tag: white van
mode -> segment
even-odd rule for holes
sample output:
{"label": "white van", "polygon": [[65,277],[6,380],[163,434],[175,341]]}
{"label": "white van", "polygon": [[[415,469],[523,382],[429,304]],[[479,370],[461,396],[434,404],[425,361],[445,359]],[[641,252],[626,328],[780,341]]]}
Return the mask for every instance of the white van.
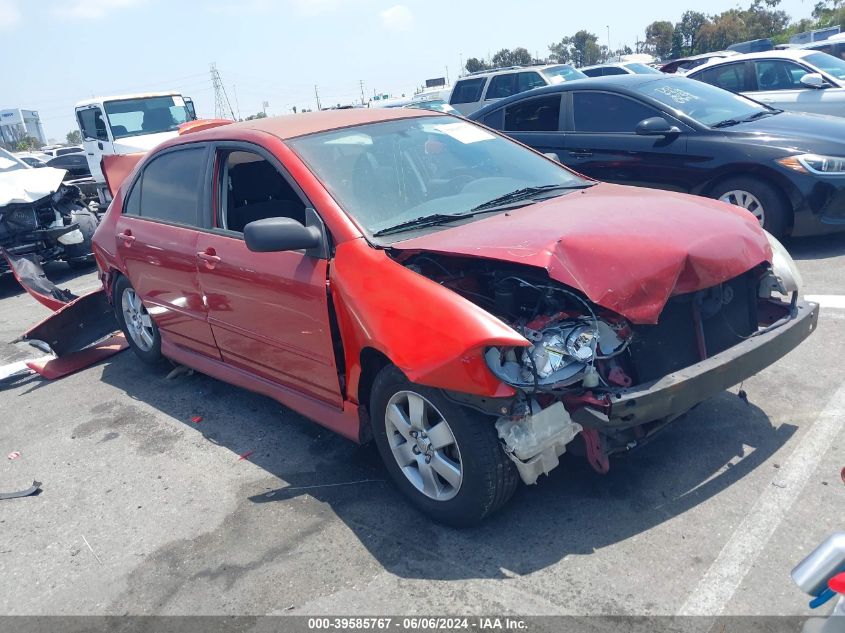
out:
{"label": "white van", "polygon": [[125,154],[148,151],[162,142],[177,135],[180,124],[197,119],[192,100],[174,92],[136,94],[108,97],[98,97],[79,102],[75,107],[76,117],[83,140],[83,144],[90,170],[96,184],[101,205],[111,200],[100,165],[103,154]]}
{"label": "white van", "polygon": [[454,85],[448,103],[465,116],[496,100],[535,88],[577,79],[586,79],[587,76],[568,64],[549,65],[525,67],[519,66],[482,71],[462,77]]}

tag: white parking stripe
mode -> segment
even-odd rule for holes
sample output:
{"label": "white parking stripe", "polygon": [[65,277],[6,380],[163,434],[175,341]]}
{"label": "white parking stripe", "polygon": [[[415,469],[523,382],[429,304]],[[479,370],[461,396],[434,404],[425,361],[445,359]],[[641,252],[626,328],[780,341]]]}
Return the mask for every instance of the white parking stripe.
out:
{"label": "white parking stripe", "polygon": [[845,295],[806,295],[803,299],[820,304],[820,306],[824,308],[841,309],[845,309]]}
{"label": "white parking stripe", "polygon": [[[845,383],[843,383],[801,439],[795,449],[757,500],[697,586],[679,610],[679,615],[702,615],[715,616],[722,613],[758,556],[780,524],[822,458],[843,428],[843,410],[845,406]],[[796,553],[796,564],[801,557]]]}

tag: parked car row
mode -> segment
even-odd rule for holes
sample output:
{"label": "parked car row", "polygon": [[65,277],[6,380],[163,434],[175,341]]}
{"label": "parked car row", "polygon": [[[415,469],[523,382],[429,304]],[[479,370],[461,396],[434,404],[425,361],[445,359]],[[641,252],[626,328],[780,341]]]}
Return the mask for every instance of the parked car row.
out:
{"label": "parked car row", "polygon": [[541,152],[552,153],[561,163],[596,180],[685,192],[714,198],[744,207],[753,214],[770,233],[800,235],[845,229],[845,119],[784,112],[698,81],[673,76],[629,75],[574,82],[534,90],[496,102],[474,113],[470,118],[507,134]]}

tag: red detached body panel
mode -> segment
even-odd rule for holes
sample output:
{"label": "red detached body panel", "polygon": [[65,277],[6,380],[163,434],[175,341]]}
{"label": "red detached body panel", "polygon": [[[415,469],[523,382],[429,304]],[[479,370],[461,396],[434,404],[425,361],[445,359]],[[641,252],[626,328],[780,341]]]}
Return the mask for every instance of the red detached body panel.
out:
{"label": "red detached body panel", "polygon": [[717,285],[771,259],[771,249],[754,216],[745,210],[728,204],[687,195],[606,184],[599,184],[588,189],[395,244],[393,248],[495,259],[544,268],[554,280],[582,291],[590,300],[637,323],[655,323],[669,297]]}

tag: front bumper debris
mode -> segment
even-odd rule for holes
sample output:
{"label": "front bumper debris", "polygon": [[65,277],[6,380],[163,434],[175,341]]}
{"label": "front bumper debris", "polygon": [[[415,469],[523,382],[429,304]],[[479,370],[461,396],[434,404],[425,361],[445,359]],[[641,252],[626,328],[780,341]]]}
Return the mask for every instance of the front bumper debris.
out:
{"label": "front bumper debris", "polygon": [[511,418],[503,417],[498,420],[495,425],[507,455],[515,464],[522,480],[527,484],[534,484],[541,474],[547,474],[559,464],[559,458],[566,450],[566,446],[582,429],[581,425],[574,422],[561,402],[557,402],[541,410],[536,406],[531,414],[523,417]]}
{"label": "front bumper debris", "polygon": [[628,428],[682,414],[701,402],[739,383],[769,366],[795,348],[810,335],[817,325],[819,305],[811,302],[798,301],[786,323],[747,339],[712,357],[646,384],[626,389],[617,389],[610,392],[610,409],[608,414],[586,406],[572,412],[572,419],[583,427],[601,430],[615,430]]}

